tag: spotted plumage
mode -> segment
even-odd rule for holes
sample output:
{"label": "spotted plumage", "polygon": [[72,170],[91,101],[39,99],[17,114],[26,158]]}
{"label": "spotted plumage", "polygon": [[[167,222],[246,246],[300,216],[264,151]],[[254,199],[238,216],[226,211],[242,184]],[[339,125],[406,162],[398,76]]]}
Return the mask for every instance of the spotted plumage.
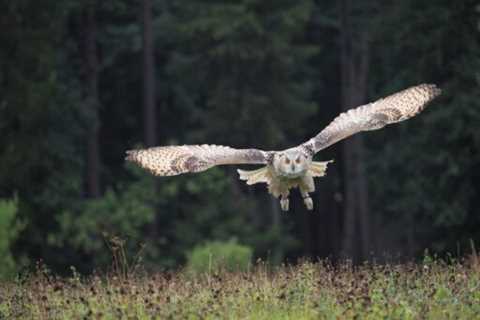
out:
{"label": "spotted plumage", "polygon": [[267,183],[269,193],[276,197],[280,197],[281,210],[289,210],[288,196],[291,188],[299,187],[305,204],[309,210],[313,209],[313,202],[309,194],[315,190],[313,181],[314,177],[320,177],[325,175],[329,161],[321,162],[313,161],[313,157],[316,153],[341,140],[361,131],[377,130],[389,124],[404,121],[416,115],[423,110],[430,101],[440,94],[440,89],[432,84],[422,84],[399,92],[379,100],[350,110],[341,114],[316,136],[299,146],[281,151],[266,151],[255,149],[235,149],[227,146],[209,145],[197,145],[167,146],[127,151],[127,160],[134,162],[158,176],[171,176],[191,172],[201,172],[218,165],[241,164],[261,164],[266,165],[259,169],[250,171],[238,170],[241,180],[245,180],[247,184]]}

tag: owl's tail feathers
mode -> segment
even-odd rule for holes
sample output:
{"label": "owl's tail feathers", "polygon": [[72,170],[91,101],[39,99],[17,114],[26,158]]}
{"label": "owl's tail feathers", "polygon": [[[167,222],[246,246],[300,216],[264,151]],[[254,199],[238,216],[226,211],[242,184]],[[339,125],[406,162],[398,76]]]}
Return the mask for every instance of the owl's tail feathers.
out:
{"label": "owl's tail feathers", "polygon": [[313,178],[314,177],[322,177],[326,175],[326,172],[328,164],[334,162],[334,160],[330,160],[328,161],[320,162],[314,161],[313,160],[311,164],[309,170]]}
{"label": "owl's tail feathers", "polygon": [[262,168],[255,170],[246,170],[236,169],[239,174],[240,179],[246,181],[247,185],[252,185],[258,183],[265,183],[270,184],[271,180],[271,174],[268,168],[269,167],[262,167]]}

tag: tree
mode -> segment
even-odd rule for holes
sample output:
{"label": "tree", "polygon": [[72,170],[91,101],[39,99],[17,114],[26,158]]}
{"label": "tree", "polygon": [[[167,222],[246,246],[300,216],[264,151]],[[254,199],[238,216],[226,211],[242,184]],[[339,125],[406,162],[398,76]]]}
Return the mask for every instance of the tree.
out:
{"label": "tree", "polygon": [[[479,241],[478,233],[474,231],[480,223],[476,209],[479,186],[477,178],[480,145],[477,132],[473,123],[480,121],[479,100],[473,98],[473,93],[479,90],[478,76],[480,51],[477,26],[478,18],[473,1],[454,2],[439,0],[434,2],[422,0],[401,2],[385,5],[379,23],[384,27],[378,30],[377,37],[388,50],[377,51],[374,58],[378,63],[375,80],[377,90],[382,93],[395,91],[407,85],[423,82],[436,82],[443,90],[442,96],[419,117],[407,122],[394,130],[386,130],[372,138],[370,148],[383,156],[369,161],[370,180],[373,186],[372,206],[381,218],[381,229],[383,233],[379,235],[390,248],[408,256],[420,254],[428,247],[438,252],[462,253],[463,248],[469,250],[469,238]],[[408,28],[397,27],[408,20]]]}
{"label": "tree", "polygon": [[18,236],[18,234],[22,227],[22,225],[15,220],[18,208],[18,200],[15,198],[11,200],[1,199],[0,200],[0,252],[3,261],[0,267],[0,279],[3,280],[7,278],[13,278],[16,269],[15,262],[12,255],[12,244]]}
{"label": "tree", "polygon": [[85,48],[86,80],[87,84],[85,104],[86,108],[90,109],[89,113],[92,115],[92,121],[88,130],[87,137],[87,195],[93,198],[97,198],[101,195],[100,184],[100,158],[99,129],[100,123],[98,114],[99,102],[98,84],[99,68],[97,49],[97,27],[95,15],[96,9],[96,1],[94,0],[88,2],[84,10]]}
{"label": "tree", "polygon": [[[365,164],[365,149],[362,135],[356,135],[343,142],[344,185],[345,193],[343,250],[346,255],[357,261],[367,258],[369,247],[369,229],[368,188]],[[341,12],[340,50],[341,58],[341,77],[342,81],[341,92],[342,96],[341,103],[343,112],[365,103],[366,99],[369,61],[368,35],[366,30],[359,29],[351,17],[351,0],[342,0],[340,8]]]}
{"label": "tree", "polygon": [[[190,129],[187,136],[181,140],[187,143],[205,142],[231,145],[237,147],[253,146],[266,149],[282,149],[301,142],[307,135],[304,124],[317,108],[311,97],[312,87],[310,80],[311,72],[307,62],[318,48],[307,43],[304,36],[313,5],[311,1],[285,1],[270,3],[258,1],[217,2],[195,0],[178,3],[181,49],[173,52],[169,70],[173,76],[175,95],[173,108],[187,112],[191,115],[186,127]],[[280,219],[277,208],[269,203],[269,198],[259,194],[259,203],[256,210],[245,213],[249,216],[258,228],[274,225],[271,229],[284,230],[286,226],[281,222],[293,223],[284,216]],[[248,191],[253,198],[253,192],[238,184],[236,174],[232,169],[228,175],[239,196]],[[287,250],[279,243],[271,249],[274,256],[282,256]],[[257,191],[263,192],[263,185]]]}
{"label": "tree", "polygon": [[65,33],[65,23],[71,11],[71,2],[45,1],[40,7],[36,1],[26,1],[4,2],[0,3],[0,20],[2,25],[0,59],[0,103],[2,116],[0,120],[0,155],[2,162],[0,169],[0,196],[6,198],[12,198],[16,192],[18,196],[18,217],[25,225],[14,246],[15,257],[26,257],[32,261],[41,258],[54,264],[61,260],[65,251],[48,245],[48,237],[58,231],[54,216],[65,207],[74,205],[81,197],[85,142],[85,131],[83,126],[86,122],[88,110],[81,103],[81,86],[71,71],[72,61],[66,62],[67,53],[61,45],[70,45],[72,41],[61,41]]}
{"label": "tree", "polygon": [[142,0],[143,34],[143,75],[144,97],[144,140],[146,146],[154,146],[156,143],[156,124],[157,120],[156,115],[155,67],[154,44],[152,9],[152,0]]}
{"label": "tree", "polygon": [[[275,262],[304,256],[337,258],[342,250],[357,261],[364,259],[373,247],[381,258],[383,252],[399,252],[407,258],[422,253],[425,247],[441,252],[462,250],[470,238],[480,242],[478,206],[480,154],[478,80],[479,61],[478,14],[474,1],[422,0],[386,1],[283,0],[279,1],[243,0],[234,1],[180,0],[52,1],[17,0],[0,2],[0,141],[0,199],[18,197],[18,218],[26,224],[11,252],[34,260],[42,258],[57,271],[68,271],[71,264],[86,272],[108,264],[108,250],[104,245],[102,233],[127,239],[129,256],[137,254],[139,243],[146,243],[145,258],[147,266],[173,268],[185,261],[185,254],[200,242],[235,239],[256,249],[255,254]],[[163,144],[211,143],[279,150],[302,142],[314,135],[343,110],[422,82],[436,82],[445,93],[417,118],[370,134],[364,132],[318,154],[316,160],[336,159],[325,178],[316,181],[315,214],[305,212],[300,197],[293,193],[291,214],[278,214],[278,203],[260,186],[248,187],[238,181],[234,168],[216,168],[197,175],[157,178],[124,165],[124,151],[140,143],[154,146],[156,134]],[[155,109],[157,96],[166,107]],[[138,102],[144,100],[144,112],[139,112]],[[155,235],[147,232],[154,225]],[[155,213],[160,223],[153,224]],[[159,118],[162,126],[154,127]]]}

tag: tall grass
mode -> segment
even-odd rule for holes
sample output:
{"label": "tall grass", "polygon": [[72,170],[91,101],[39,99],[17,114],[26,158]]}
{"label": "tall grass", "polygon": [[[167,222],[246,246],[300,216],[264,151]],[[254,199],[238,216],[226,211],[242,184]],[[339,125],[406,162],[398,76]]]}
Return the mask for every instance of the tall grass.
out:
{"label": "tall grass", "polygon": [[0,285],[0,319],[207,319],[412,319],[474,319],[480,316],[480,274],[478,267],[470,263],[446,262],[439,260],[426,260],[421,264],[366,265],[355,267],[348,263],[333,265],[327,262],[312,263],[306,262],[293,266],[287,265],[271,270],[261,263],[253,267],[251,271],[230,273],[226,271],[202,274],[193,277],[184,272],[171,272],[148,275],[138,273],[90,277],[82,280],[77,274],[69,278],[57,278],[41,267],[37,273],[15,282],[5,282]]}

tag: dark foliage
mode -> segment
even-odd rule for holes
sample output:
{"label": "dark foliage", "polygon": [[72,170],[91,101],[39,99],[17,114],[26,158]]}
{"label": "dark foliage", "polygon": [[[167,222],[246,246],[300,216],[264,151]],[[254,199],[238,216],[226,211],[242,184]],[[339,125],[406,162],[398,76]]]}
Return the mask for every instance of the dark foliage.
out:
{"label": "dark foliage", "polygon": [[[109,255],[106,243],[111,237],[125,238],[128,254],[133,255],[142,247],[148,268],[173,268],[185,262],[186,254],[196,245],[208,241],[227,241],[234,239],[253,248],[255,256],[267,258],[275,263],[304,256],[337,258],[346,253],[360,259],[383,258],[386,253],[403,258],[418,256],[425,248],[441,253],[462,254],[471,241],[480,242],[480,216],[478,212],[480,188],[480,96],[480,8],[476,1],[419,0],[405,1],[272,1],[250,0],[228,1],[183,0],[177,1],[152,0],[152,33],[145,32],[142,1],[52,1],[17,0],[0,2],[0,198],[17,200],[18,218],[23,228],[11,249],[17,261],[26,264],[41,258],[57,271],[66,272],[69,265],[76,265],[83,273],[108,265]],[[316,156],[321,160],[337,159],[326,177],[317,182],[316,210],[312,215],[304,210],[295,192],[291,213],[281,215],[277,203],[260,187],[248,187],[238,182],[234,168],[219,168],[197,175],[154,179],[144,172],[124,165],[124,150],[156,141],[160,144],[214,143],[268,149],[282,149],[309,139],[342,110],[345,92],[341,52],[345,29],[342,13],[348,18],[349,52],[368,46],[368,76],[360,85],[368,101],[418,83],[435,82],[443,88],[445,94],[418,118],[380,131],[363,134],[363,158],[355,160],[364,162],[368,192],[368,238],[354,232],[359,248],[368,248],[372,253],[345,251],[345,229],[351,220],[345,218],[347,178],[345,165],[352,162],[347,148],[337,145]],[[156,121],[146,124],[142,105],[147,99]],[[153,58],[142,52],[146,37],[153,37]],[[145,76],[142,60],[154,71]],[[92,180],[99,189],[92,193]],[[150,89],[144,98],[144,84]]]}

